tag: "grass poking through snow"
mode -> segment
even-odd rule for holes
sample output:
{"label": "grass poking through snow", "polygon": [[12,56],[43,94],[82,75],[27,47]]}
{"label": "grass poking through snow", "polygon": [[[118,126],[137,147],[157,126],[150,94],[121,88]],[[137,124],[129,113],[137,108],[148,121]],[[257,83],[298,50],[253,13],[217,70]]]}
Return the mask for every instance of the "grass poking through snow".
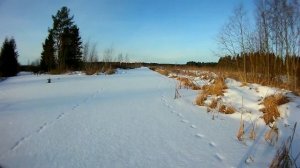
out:
{"label": "grass poking through snow", "polygon": [[280,112],[279,114],[278,106],[285,104],[289,102],[289,99],[285,96],[282,94],[276,94],[269,96],[264,99],[262,103],[264,106],[264,108],[259,111],[262,111],[264,113],[262,117],[267,125],[273,123],[279,116],[280,118]]}

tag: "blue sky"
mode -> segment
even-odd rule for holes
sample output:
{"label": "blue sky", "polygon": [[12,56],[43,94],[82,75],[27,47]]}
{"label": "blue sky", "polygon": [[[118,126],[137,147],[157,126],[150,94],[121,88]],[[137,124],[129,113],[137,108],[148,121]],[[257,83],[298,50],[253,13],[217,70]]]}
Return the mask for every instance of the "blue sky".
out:
{"label": "blue sky", "polygon": [[113,47],[115,56],[122,52],[123,54],[128,53],[130,61],[136,61],[166,63],[185,63],[188,61],[199,61],[204,62],[217,61],[218,57],[214,54],[218,50],[216,39],[219,32],[222,26],[228,19],[231,14],[234,7],[241,3],[252,13],[253,0],[145,0],[69,0],[65,1],[61,0],[0,0],[0,35],[1,45],[5,38],[13,36],[16,41],[19,54],[19,63],[26,64],[39,58],[42,50],[42,44],[47,36],[47,29],[52,26],[52,22],[51,15],[56,14],[57,10],[66,5],[71,10],[75,23],[79,26],[81,35],[83,42],[89,41],[97,44],[97,49],[100,60],[105,49]]}

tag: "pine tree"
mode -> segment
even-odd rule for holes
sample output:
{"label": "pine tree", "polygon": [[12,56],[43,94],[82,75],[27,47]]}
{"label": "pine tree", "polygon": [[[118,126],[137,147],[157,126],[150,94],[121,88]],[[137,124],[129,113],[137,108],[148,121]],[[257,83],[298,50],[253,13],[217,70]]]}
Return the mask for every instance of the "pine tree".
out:
{"label": "pine tree", "polygon": [[[80,68],[82,61],[82,45],[81,38],[79,34],[79,28],[74,24],[73,19],[74,17],[69,15],[70,11],[67,7],[63,6],[60,10],[58,10],[55,16],[53,14],[52,18],[53,22],[53,26],[51,30],[50,28],[49,34],[51,31],[53,39],[54,40],[50,42],[52,43],[53,42],[54,54],[55,59],[57,64],[57,68],[60,70],[65,70],[67,69],[76,70]],[[45,51],[45,47],[43,52],[44,53]],[[45,43],[46,45],[46,40]]]}
{"label": "pine tree", "polygon": [[73,60],[72,64],[74,69],[78,69],[81,68],[83,60],[82,62],[82,43],[81,38],[79,32],[79,28],[75,25],[71,28],[72,38],[72,46],[71,44],[72,50],[72,57],[73,55],[72,60]]}
{"label": "pine tree", "polygon": [[41,70],[47,72],[52,70],[55,69],[56,66],[55,53],[54,43],[53,34],[51,30],[49,30],[49,34],[45,41],[45,43],[43,45],[43,50],[41,54],[41,63],[40,61]]}
{"label": "pine tree", "polygon": [[70,28],[65,28],[65,29],[62,35],[61,44],[60,54],[59,54],[64,61],[64,66],[69,69],[76,70],[80,68],[82,61],[82,53],[81,48],[82,50],[82,44],[81,39],[79,35],[79,30],[77,26],[75,24],[74,26],[69,29]]}
{"label": "pine tree", "polygon": [[7,38],[6,38],[3,44],[1,49],[0,60],[0,76],[6,77],[15,76],[19,71],[19,64],[17,59],[18,57],[18,53],[16,49],[16,44],[14,38],[9,39]]}
{"label": "pine tree", "polygon": [[55,47],[58,53],[59,48],[60,50],[61,44],[61,37],[65,30],[66,29],[70,29],[74,24],[72,20],[73,20],[74,16],[69,17],[70,10],[66,7],[65,6],[58,10],[55,16],[53,15],[52,14],[53,26],[52,30],[55,43]]}

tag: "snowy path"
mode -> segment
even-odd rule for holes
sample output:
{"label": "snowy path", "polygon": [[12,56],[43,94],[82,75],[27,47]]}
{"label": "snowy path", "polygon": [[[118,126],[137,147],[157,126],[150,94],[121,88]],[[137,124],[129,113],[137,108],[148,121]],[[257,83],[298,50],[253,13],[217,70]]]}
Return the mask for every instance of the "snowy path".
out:
{"label": "snowy path", "polygon": [[[49,84],[44,83],[49,76],[23,76],[9,79],[0,84],[0,130],[1,134],[0,143],[0,166],[17,168],[62,167],[153,167],[157,168],[176,167],[242,167],[249,148],[237,141],[235,137],[235,132],[240,121],[219,115],[215,120],[203,109],[192,105],[196,92],[190,91],[182,92],[183,98],[174,100],[175,81],[162,76],[145,68],[124,71],[112,76],[84,76],[74,75],[52,76],[53,83]],[[270,161],[262,160],[251,166],[268,165]],[[261,149],[262,153],[271,149]]]}

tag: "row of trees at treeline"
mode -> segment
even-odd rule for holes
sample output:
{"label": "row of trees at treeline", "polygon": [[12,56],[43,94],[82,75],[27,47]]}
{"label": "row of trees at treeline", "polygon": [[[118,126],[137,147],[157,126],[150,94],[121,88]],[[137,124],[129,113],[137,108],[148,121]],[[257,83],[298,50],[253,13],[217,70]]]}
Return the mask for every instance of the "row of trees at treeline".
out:
{"label": "row of trees at treeline", "polygon": [[[299,87],[300,77],[300,58],[300,0],[254,0],[256,7],[255,12],[255,26],[251,25],[246,11],[242,5],[237,6],[234,10],[232,15],[221,30],[218,38],[218,42],[222,52],[225,57],[220,58],[218,66],[240,72],[240,76],[245,82],[255,80],[259,80],[263,79],[267,84],[285,81],[290,88],[296,89]],[[286,79],[282,80],[284,76]]]}

